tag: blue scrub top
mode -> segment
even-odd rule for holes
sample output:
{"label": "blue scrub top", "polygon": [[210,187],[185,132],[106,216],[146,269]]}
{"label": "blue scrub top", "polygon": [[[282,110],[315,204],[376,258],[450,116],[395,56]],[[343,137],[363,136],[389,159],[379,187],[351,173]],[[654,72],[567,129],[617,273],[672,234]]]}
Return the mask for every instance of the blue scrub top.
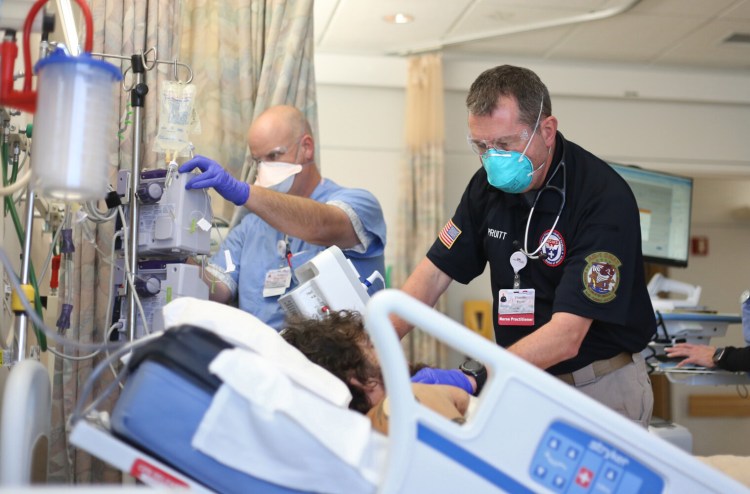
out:
{"label": "blue scrub top", "polygon": [[[279,296],[263,297],[263,288],[267,272],[287,266],[287,260],[279,251],[279,242],[284,240],[284,234],[274,229],[257,215],[247,214],[240,224],[233,228],[209,262],[209,271],[228,286],[238,300],[239,308],[250,313],[277,330],[281,329],[285,315],[278,302]],[[341,187],[332,181],[325,179],[316,188],[310,198],[316,201],[339,207],[347,213],[361,242],[359,246],[342,251],[351,260],[363,280],[377,270],[385,277],[384,252],[386,237],[386,226],[381,207],[376,198],[366,190]],[[290,236],[288,240],[292,255],[292,271],[310,260],[328,247],[311,244]],[[226,273],[226,251],[235,267],[232,272]],[[370,292],[383,288],[382,283],[373,283]],[[287,292],[293,290],[297,285],[294,279]]]}

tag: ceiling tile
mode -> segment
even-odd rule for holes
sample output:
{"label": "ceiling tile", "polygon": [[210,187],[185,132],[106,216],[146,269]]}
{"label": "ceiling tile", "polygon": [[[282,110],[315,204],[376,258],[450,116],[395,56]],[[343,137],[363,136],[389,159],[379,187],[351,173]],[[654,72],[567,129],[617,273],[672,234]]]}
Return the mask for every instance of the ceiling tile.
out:
{"label": "ceiling tile", "polygon": [[533,6],[525,3],[523,6],[507,4],[501,6],[499,1],[485,1],[476,5],[464,18],[459,21],[447,35],[447,38],[471,35],[479,37],[484,33],[491,34],[497,34],[504,30],[511,32],[547,22],[558,22],[571,21],[587,13],[590,9],[581,8],[573,9],[567,3],[559,2],[556,7]]}
{"label": "ceiling tile", "polygon": [[740,43],[723,43],[724,39],[734,32],[747,32],[748,26],[746,22],[721,20],[712,22],[700,28],[657,57],[655,62],[660,64],[681,65],[699,65],[707,67],[732,67],[740,69],[750,69],[750,44]]}
{"label": "ceiling tile", "polygon": [[560,42],[573,28],[569,27],[560,27],[533,31],[525,33],[513,34],[490,38],[485,40],[456,44],[446,48],[445,52],[488,54],[500,54],[505,55],[543,58],[545,54]]}
{"label": "ceiling tile", "polygon": [[[434,43],[448,30],[455,20],[472,0],[452,0],[448,2],[441,0],[345,0],[340,3],[326,32],[318,44],[319,49],[345,52],[360,51],[385,53],[411,45]],[[416,19],[412,23],[400,25],[390,24],[382,20],[386,16],[398,12],[412,14]]]}
{"label": "ceiling tile", "polygon": [[643,14],[664,16],[671,17],[712,17],[718,15],[738,0],[642,0],[632,9],[631,13],[636,14]]}
{"label": "ceiling tile", "polygon": [[[605,19],[554,27],[539,27],[544,24],[585,13],[610,9],[629,4],[631,0],[315,0],[316,50],[320,52],[350,54],[403,54],[442,48],[447,53],[534,57],[557,60],[628,62],[746,70],[750,62],[746,45],[721,45],[721,41],[734,32],[750,34],[750,0],[641,0],[627,12]],[[394,25],[383,22],[383,16],[404,10],[417,18],[411,25]],[[530,26],[538,28],[527,32],[519,31]]]}
{"label": "ceiling tile", "polygon": [[628,3],[630,0],[567,0],[563,2],[559,0],[475,0],[476,8],[484,10],[493,9],[499,10],[504,9],[526,9],[524,8],[539,9],[549,8],[558,9],[564,9],[574,11],[587,11],[611,7]]}
{"label": "ceiling tile", "polygon": [[570,35],[560,43],[550,52],[549,56],[578,59],[587,58],[594,60],[605,60],[627,62],[648,62],[667,48],[684,37],[700,25],[701,20],[692,18],[673,18],[666,27],[662,17],[631,14],[626,13],[616,17],[577,26]]}
{"label": "ceiling tile", "polygon": [[737,20],[750,20],[750,2],[746,0],[738,4],[724,12],[721,17],[728,19]]}

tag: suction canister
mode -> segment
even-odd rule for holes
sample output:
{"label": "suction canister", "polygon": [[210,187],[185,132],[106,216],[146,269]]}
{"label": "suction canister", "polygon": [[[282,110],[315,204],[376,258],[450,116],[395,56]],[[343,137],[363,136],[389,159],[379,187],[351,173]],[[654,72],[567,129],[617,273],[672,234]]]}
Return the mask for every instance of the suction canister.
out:
{"label": "suction canister", "polygon": [[122,76],[118,68],[107,62],[94,59],[87,53],[74,57],[69,56],[61,49],[57,49],[49,56],[39,61],[35,67],[38,77],[37,88],[38,96],[32,144],[32,166],[34,190],[40,195],[59,199],[80,201],[98,199],[106,195],[108,180],[108,166],[110,145],[116,140],[115,89]]}

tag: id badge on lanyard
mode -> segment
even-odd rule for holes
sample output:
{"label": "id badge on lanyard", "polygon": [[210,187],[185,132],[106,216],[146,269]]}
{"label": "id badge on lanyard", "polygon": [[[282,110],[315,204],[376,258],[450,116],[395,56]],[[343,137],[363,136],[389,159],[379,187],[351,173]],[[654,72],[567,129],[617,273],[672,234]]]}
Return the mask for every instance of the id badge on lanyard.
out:
{"label": "id badge on lanyard", "polygon": [[514,271],[514,280],[512,289],[500,289],[498,295],[498,326],[534,326],[534,321],[535,293],[535,289],[520,289],[520,277],[519,272],[527,265],[527,257],[522,251],[516,251],[511,256],[510,263]]}
{"label": "id badge on lanyard", "polygon": [[277,249],[281,256],[281,258],[286,260],[287,265],[274,269],[269,270],[266,274],[263,289],[263,297],[271,297],[283,295],[290,286],[292,279],[292,274],[290,265],[289,265],[291,254],[288,243],[288,237],[285,236],[284,240],[280,240],[277,245]]}

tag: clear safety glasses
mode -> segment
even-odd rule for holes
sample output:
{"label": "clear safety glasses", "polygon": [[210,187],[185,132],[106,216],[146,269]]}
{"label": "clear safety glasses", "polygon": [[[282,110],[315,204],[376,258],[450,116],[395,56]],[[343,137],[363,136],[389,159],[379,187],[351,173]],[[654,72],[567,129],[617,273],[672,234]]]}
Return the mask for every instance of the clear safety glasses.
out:
{"label": "clear safety glasses", "polygon": [[[279,146],[274,148],[264,155],[262,156],[251,156],[250,160],[253,165],[257,167],[260,162],[274,162],[279,161],[284,156],[292,149],[300,144],[305,135],[304,133],[303,136],[298,139],[290,146]],[[296,162],[296,156],[295,159]]]}
{"label": "clear safety glasses", "polygon": [[467,135],[467,141],[471,150],[476,154],[480,156],[484,155],[488,150],[493,149],[499,151],[507,151],[517,149],[521,147],[521,143],[529,141],[530,136],[528,130],[526,128],[517,135],[501,137],[489,140],[481,139],[473,139],[471,135]]}
{"label": "clear safety glasses", "polygon": [[528,129],[523,129],[519,134],[496,138],[491,140],[479,139],[473,139],[471,135],[467,135],[467,141],[470,147],[475,154],[482,156],[490,149],[502,152],[516,150],[521,147],[521,142],[527,142],[523,152],[525,154],[527,148],[531,137],[538,129],[543,108],[544,98],[542,97],[536,122],[530,135]]}

